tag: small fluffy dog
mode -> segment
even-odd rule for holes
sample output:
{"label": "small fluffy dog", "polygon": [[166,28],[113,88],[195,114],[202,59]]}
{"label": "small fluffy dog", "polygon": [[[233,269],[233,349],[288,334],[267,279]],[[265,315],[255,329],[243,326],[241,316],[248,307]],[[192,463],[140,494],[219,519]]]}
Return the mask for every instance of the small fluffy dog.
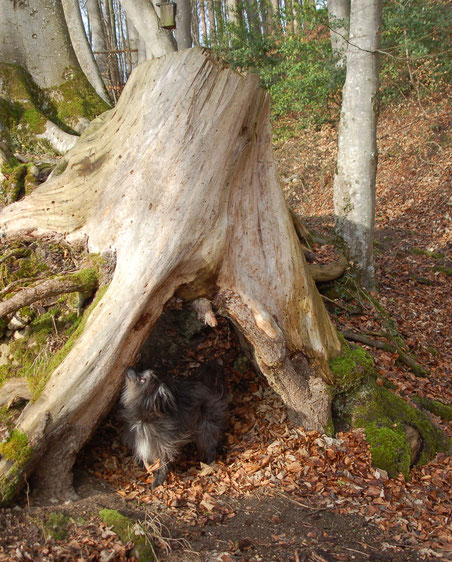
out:
{"label": "small fluffy dog", "polygon": [[153,489],[164,482],[168,470],[168,466],[176,457],[184,444],[194,442],[203,460],[208,464],[216,459],[216,450],[223,426],[228,400],[224,394],[221,369],[217,362],[210,362],[201,367],[192,377],[158,377],[152,369],[137,373],[130,367],[126,372],[126,379],[121,398],[123,414],[127,424],[126,435],[126,443],[134,453],[137,459],[142,461],[147,471],[151,472],[150,467],[160,459],[160,466],[154,473]]}

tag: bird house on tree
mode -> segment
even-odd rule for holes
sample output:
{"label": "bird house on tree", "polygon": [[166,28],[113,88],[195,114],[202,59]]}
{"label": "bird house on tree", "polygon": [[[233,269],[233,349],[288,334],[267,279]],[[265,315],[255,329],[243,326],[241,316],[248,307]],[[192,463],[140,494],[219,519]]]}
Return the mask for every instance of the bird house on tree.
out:
{"label": "bird house on tree", "polygon": [[171,1],[167,1],[155,4],[160,8],[160,26],[165,29],[171,30],[176,28],[175,18],[176,8],[176,3]]}

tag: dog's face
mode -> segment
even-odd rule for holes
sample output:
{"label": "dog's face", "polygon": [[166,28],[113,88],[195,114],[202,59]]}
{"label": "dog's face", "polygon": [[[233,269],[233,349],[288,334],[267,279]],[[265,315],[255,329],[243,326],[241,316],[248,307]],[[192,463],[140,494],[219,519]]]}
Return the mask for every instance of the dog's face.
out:
{"label": "dog's face", "polygon": [[174,398],[169,388],[162,382],[158,378],[154,371],[148,369],[138,374],[133,368],[128,368],[126,372],[126,377],[125,384],[121,401],[125,407],[140,408],[144,408],[148,411],[163,412],[166,408],[174,406]]}

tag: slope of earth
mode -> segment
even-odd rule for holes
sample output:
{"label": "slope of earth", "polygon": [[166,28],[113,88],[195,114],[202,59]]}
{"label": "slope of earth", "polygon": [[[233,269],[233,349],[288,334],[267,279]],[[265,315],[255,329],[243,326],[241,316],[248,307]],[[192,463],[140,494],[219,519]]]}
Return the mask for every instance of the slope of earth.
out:
{"label": "slope of earth", "polygon": [[[132,552],[132,542],[122,541],[99,517],[100,508],[116,509],[139,523],[133,531],[154,541],[159,560],[197,561],[252,561],[420,560],[447,559],[451,552],[451,459],[441,454],[426,466],[414,469],[408,482],[403,476],[393,479],[371,466],[369,449],[360,431],[340,433],[334,439],[288,425],[281,399],[242,361],[235,336],[224,320],[189,352],[186,359],[201,363],[213,357],[222,357],[231,398],[224,443],[215,465],[202,465],[187,448],[163,485],[152,491],[152,478],[138,466],[122,444],[120,436],[121,420],[115,410],[96,434],[78,461],[75,485],[81,499],[68,505],[40,506],[26,493],[16,506],[0,511],[0,560],[125,560]],[[330,302],[337,326],[381,338],[391,330],[401,336],[415,357],[428,371],[424,377],[415,376],[406,366],[399,366],[398,355],[369,346],[381,378],[391,382],[399,392],[450,402],[449,370],[450,360],[450,216],[450,123],[445,96],[420,106],[414,101],[382,113],[379,129],[380,158],[377,185],[376,259],[379,288],[378,300],[396,323],[387,327],[388,318],[365,301],[348,300],[347,288]],[[287,200],[298,212],[307,218],[308,225],[330,238],[333,215],[332,191],[337,135],[331,126],[317,131],[301,131],[276,144],[275,151]],[[315,244],[312,250],[318,261],[330,261],[336,256],[333,246]],[[64,535],[53,533],[57,521],[64,520]],[[434,418],[450,434],[450,427],[442,419]]]}

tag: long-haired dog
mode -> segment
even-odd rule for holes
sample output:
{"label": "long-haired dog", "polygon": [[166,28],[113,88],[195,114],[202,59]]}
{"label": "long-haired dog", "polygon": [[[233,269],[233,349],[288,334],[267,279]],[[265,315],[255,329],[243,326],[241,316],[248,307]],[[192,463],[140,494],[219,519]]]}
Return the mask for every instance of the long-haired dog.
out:
{"label": "long-haired dog", "polygon": [[127,425],[125,439],[127,444],[134,453],[136,458],[142,462],[149,473],[151,465],[160,460],[160,467],[154,472],[153,489],[164,482],[168,469],[168,465],[176,458],[183,445],[193,441],[205,463],[212,463],[216,457],[216,450],[221,434],[228,402],[223,387],[222,375],[218,364],[211,362],[199,369],[196,374],[188,377],[158,377],[152,369],[137,373],[131,368],[127,369],[125,383],[121,398],[123,413]]}

